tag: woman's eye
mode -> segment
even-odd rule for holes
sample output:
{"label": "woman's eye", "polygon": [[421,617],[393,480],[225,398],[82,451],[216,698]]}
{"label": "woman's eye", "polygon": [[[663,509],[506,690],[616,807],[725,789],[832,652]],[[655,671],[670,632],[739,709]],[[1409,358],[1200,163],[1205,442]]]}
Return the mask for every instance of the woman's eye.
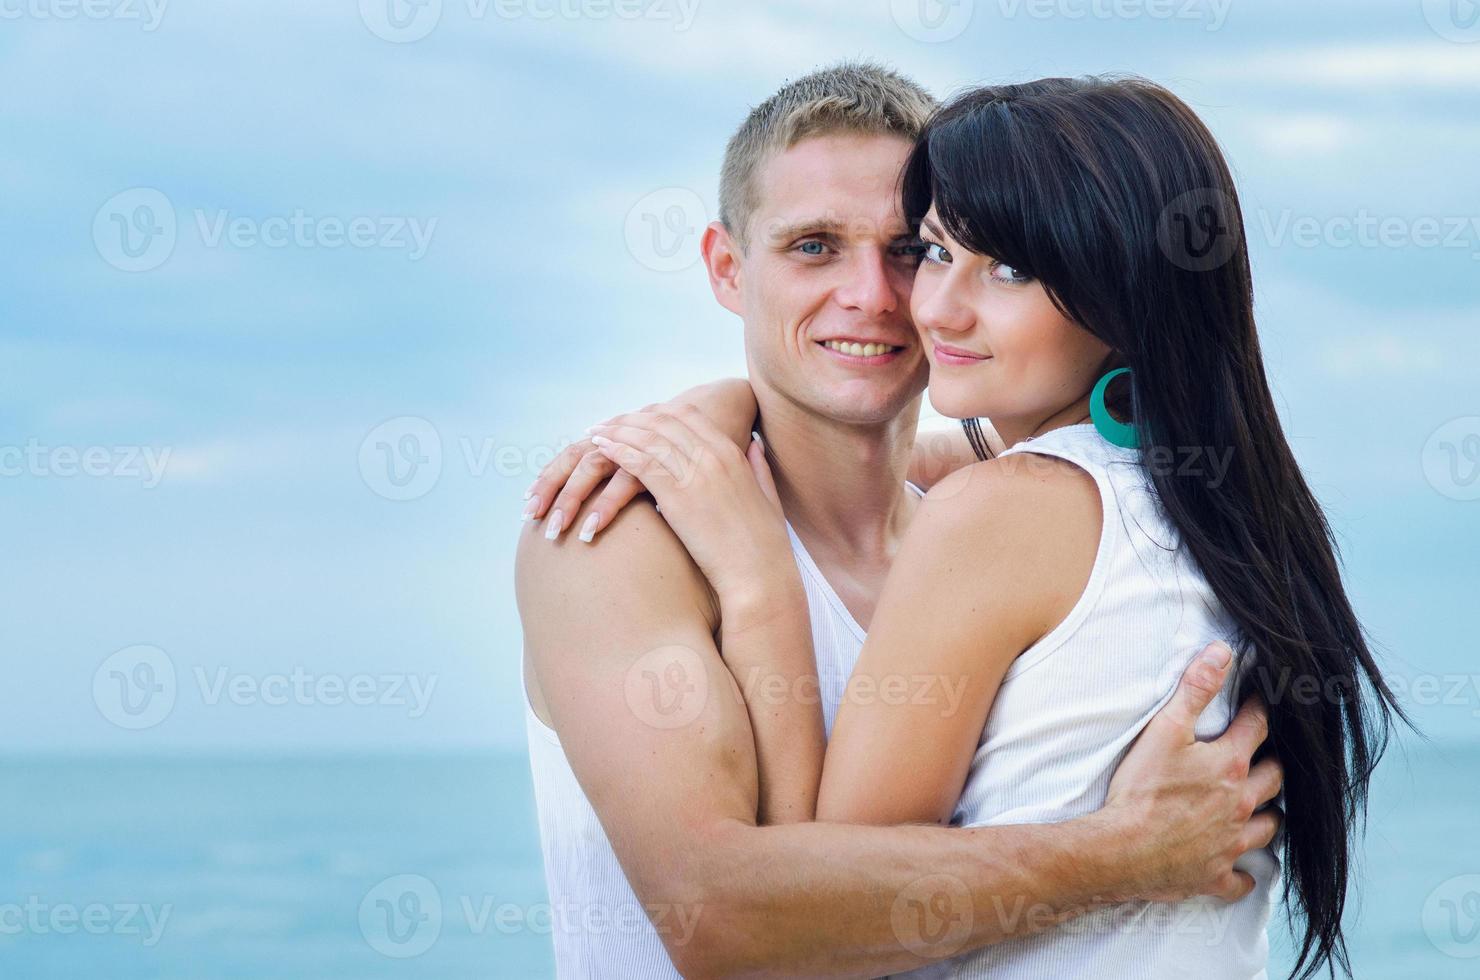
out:
{"label": "woman's eye", "polygon": [[929,242],[924,242],[921,254],[926,261],[936,264],[949,264],[952,258],[949,252],[942,246],[937,243]]}
{"label": "woman's eye", "polygon": [[992,269],[992,276],[1004,282],[1020,284],[1032,281],[1033,277],[1020,271],[1014,267],[1002,262],[995,262]]}

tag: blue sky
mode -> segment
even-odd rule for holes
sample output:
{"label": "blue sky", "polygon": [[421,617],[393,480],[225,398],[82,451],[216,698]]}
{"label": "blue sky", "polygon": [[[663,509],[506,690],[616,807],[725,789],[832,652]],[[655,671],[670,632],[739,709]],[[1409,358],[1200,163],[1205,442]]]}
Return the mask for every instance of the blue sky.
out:
{"label": "blue sky", "polygon": [[[1417,716],[1436,735],[1472,734],[1480,717],[1472,605],[1480,583],[1480,405],[1474,374],[1480,359],[1480,202],[1473,162],[1480,157],[1480,31],[1463,2],[1253,2],[1249,0],[992,0],[920,7],[911,0],[812,0],[808,4],[658,0],[443,0],[387,20],[385,2],[169,4],[99,0],[102,17],[65,19],[65,0],[0,4],[0,164],[5,234],[0,240],[0,504],[3,646],[0,734],[8,751],[391,750],[520,746],[519,635],[509,568],[522,492],[543,459],[597,418],[742,367],[738,323],[711,301],[690,231],[712,217],[723,142],[746,111],[786,79],[843,56],[882,59],[943,94],[974,82],[1110,71],[1137,72],[1169,85],[1197,108],[1226,146],[1245,197],[1266,355],[1291,437],[1342,539],[1357,607],[1404,684],[1435,678]],[[142,664],[174,672],[173,705],[158,720],[120,714],[113,688]]]}

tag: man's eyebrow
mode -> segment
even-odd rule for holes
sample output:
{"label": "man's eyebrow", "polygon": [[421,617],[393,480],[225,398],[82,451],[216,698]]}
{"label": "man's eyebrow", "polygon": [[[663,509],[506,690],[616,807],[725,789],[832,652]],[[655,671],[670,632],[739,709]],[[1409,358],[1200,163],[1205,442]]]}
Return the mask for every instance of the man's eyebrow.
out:
{"label": "man's eyebrow", "polygon": [[774,242],[783,242],[807,235],[838,234],[846,229],[846,223],[834,217],[821,217],[801,219],[793,222],[776,224],[767,230],[767,240]]}
{"label": "man's eyebrow", "polygon": [[[843,236],[858,228],[859,222],[849,222],[835,217],[822,216],[785,223],[778,223],[768,228],[766,240],[773,244],[783,244],[806,236]],[[906,226],[901,225],[899,231],[889,239],[895,242],[906,241],[915,237]]]}

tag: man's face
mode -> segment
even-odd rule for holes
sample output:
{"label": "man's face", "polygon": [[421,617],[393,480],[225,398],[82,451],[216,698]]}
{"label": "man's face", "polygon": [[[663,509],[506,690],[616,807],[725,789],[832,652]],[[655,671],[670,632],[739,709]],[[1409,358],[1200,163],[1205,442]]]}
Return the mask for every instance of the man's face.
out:
{"label": "man's face", "polygon": [[908,247],[911,240],[899,206],[897,180],[912,146],[906,139],[884,136],[832,135],[807,139],[768,160],[757,176],[759,205],[749,223],[749,243],[735,276],[752,380],[771,387],[796,404],[833,419],[864,424],[885,422],[900,414],[925,386],[928,367],[908,309],[916,262]]}

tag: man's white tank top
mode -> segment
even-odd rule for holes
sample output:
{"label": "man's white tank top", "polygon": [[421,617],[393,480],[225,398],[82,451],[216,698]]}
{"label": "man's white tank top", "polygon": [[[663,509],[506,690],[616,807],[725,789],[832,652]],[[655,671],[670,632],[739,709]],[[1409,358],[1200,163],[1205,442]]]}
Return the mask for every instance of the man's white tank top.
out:
{"label": "man's white tank top", "polygon": [[[1060,428],[1012,447],[1007,453],[1033,453],[1067,460],[1090,474],[1098,485],[1103,515],[1098,553],[1082,596],[1062,623],[1018,657],[1007,672],[992,707],[952,822],[969,826],[1060,822],[1101,808],[1113,774],[1137,734],[1172,695],[1183,671],[1207,643],[1219,638],[1238,650],[1237,631],[1164,513],[1137,452],[1112,446],[1090,424]],[[1280,868],[1273,850],[1263,849],[1244,856],[1237,865],[1257,882],[1252,894],[1232,904],[1205,898],[1176,904],[1135,902],[1115,906],[1032,936],[1003,942],[909,974],[913,977],[989,977],[993,980],[1100,978],[1242,980],[1264,977],[1268,952],[1266,926]],[[1224,694],[1205,710],[1196,728],[1200,738],[1217,737],[1231,721],[1235,683],[1230,679]],[[1002,916],[1031,915],[1031,909],[1003,907]],[[1208,465],[1207,460],[1178,460],[1173,465]]]}
{"label": "man's white tank top", "polygon": [[[525,695],[527,733],[548,893],[557,978],[564,980],[678,978],[658,931],[681,937],[694,925],[670,914],[656,922],[650,921],[623,872],[597,816],[563,752],[557,734],[536,715]],[[788,522],[788,532],[807,598],[826,730],[830,735],[844,689],[861,651],[866,634],[825,578]]]}

